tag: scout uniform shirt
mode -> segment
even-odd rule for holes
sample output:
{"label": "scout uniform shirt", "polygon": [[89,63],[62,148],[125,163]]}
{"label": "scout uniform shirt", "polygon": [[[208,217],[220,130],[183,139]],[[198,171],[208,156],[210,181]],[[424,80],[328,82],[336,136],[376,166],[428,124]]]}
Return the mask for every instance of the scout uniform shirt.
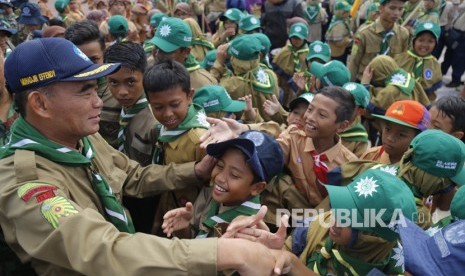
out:
{"label": "scout uniform shirt", "polygon": [[[154,163],[161,164],[181,164],[194,161],[200,161],[206,154],[204,149],[200,148],[200,137],[205,133],[210,124],[206,121],[206,115],[202,107],[192,103],[183,122],[179,125],[177,129],[171,130],[166,130],[162,125],[159,135],[157,147],[154,157]],[[185,206],[187,202],[194,202],[197,197],[200,190],[195,186],[191,186],[187,188],[165,193],[161,195],[159,205],[155,219],[153,230],[155,232],[159,231],[165,213],[173,209]]]}
{"label": "scout uniform shirt", "polygon": [[[36,271],[40,275],[136,275],[143,271],[151,271],[162,274],[195,272],[199,275],[216,274],[216,239],[202,241],[202,245],[194,245],[199,242],[179,240],[170,241],[147,235],[124,233],[117,229],[115,224],[109,223],[111,212],[106,211],[101,197],[93,187],[95,183],[93,176],[100,175],[106,182],[111,192],[106,188],[106,194],[111,195],[110,199],[119,201],[122,194],[138,197],[157,194],[164,191],[192,186],[198,182],[192,164],[172,165],[165,167],[142,167],[118,151],[109,147],[98,133],[82,139],[77,151],[63,147],[48,140],[30,126],[20,117],[15,124],[12,138],[15,142],[34,140],[36,144],[22,144],[14,152],[7,150],[1,150],[0,171],[0,223],[7,243],[23,262],[31,262]],[[53,161],[56,157],[68,159],[69,155],[85,159],[87,163],[76,163],[71,166],[65,162],[75,162],[76,158],[66,161]],[[124,223],[130,221],[120,213],[113,213],[112,218]],[[34,147],[46,149],[38,152]]]}
{"label": "scout uniform shirt", "polygon": [[365,127],[361,123],[359,118],[347,129],[339,134],[340,138],[341,136],[342,143],[348,150],[352,152],[358,157],[359,157],[367,150],[368,146],[368,135]]}
{"label": "scout uniform shirt", "polygon": [[379,17],[375,22],[360,30],[355,36],[350,59],[348,65],[351,75],[351,80],[353,81],[361,79],[365,67],[378,55],[388,55],[393,57],[407,50],[409,41],[409,31],[396,23],[391,31],[386,32],[381,24]]}
{"label": "scout uniform shirt", "polygon": [[351,29],[349,23],[349,19],[340,19],[334,16],[331,22],[326,33],[326,40],[330,47],[331,51],[331,57],[339,57],[343,56],[349,46],[350,46],[352,35]]}
{"label": "scout uniform shirt", "polygon": [[211,42],[207,40],[199,25],[195,19],[189,17],[184,19],[184,21],[188,24],[192,31],[192,42],[191,53],[195,58],[198,61],[203,61],[207,52],[211,50],[216,49],[215,48]]}
{"label": "scout uniform shirt", "polygon": [[328,16],[325,9],[322,9],[319,4],[319,1],[311,1],[317,4],[316,5],[312,4],[308,5],[307,9],[304,12],[303,17],[307,22],[309,26],[309,35],[308,42],[310,43],[314,41],[322,39],[322,25],[327,23],[327,18]]}
{"label": "scout uniform shirt", "polygon": [[212,194],[214,187],[203,187],[193,205],[194,214],[190,222],[192,232],[191,237],[199,238],[214,237],[220,237],[225,233],[227,225],[238,216],[248,216],[255,215],[260,209],[260,196],[258,195],[251,198],[239,205],[233,206],[226,206],[217,202],[212,198]]}
{"label": "scout uniform shirt", "polygon": [[[317,153],[316,152],[311,138],[307,137],[304,132],[292,124],[288,129],[281,134],[277,140],[281,145],[286,166],[290,171],[296,186],[302,194],[306,197],[310,204],[308,207],[315,207],[322,201],[324,197],[321,191],[324,189],[320,183],[315,170],[324,167],[329,171],[349,161],[357,160],[356,156],[342,145],[341,139],[338,136],[338,141],[333,147],[322,153]],[[316,153],[318,155],[314,159],[313,155]]]}
{"label": "scout uniform shirt", "polygon": [[191,88],[195,90],[206,85],[217,84],[218,84],[218,82],[216,78],[206,70],[202,68],[195,58],[191,52],[188,57],[184,64],[189,73],[190,77]]}
{"label": "scout uniform shirt", "polygon": [[373,147],[367,150],[360,158],[362,160],[367,160],[372,161],[383,164],[391,164],[391,161],[388,153],[386,153],[383,146],[379,146],[377,147]]}
{"label": "scout uniform shirt", "polygon": [[273,58],[273,62],[275,66],[274,70],[278,77],[278,85],[282,88],[284,92],[283,103],[286,107],[295,97],[295,95],[298,91],[298,88],[293,79],[294,73],[306,72],[308,68],[307,69],[306,57],[309,51],[307,43],[305,42],[300,49],[296,49],[289,41],[288,44],[280,50],[280,52]]}
{"label": "scout uniform shirt", "polygon": [[402,21],[405,21],[409,16],[410,18],[408,23],[405,23],[412,27],[417,19],[422,13],[423,11],[423,7],[421,7],[415,11],[415,13],[410,17],[410,16],[418,5],[423,5],[423,1],[421,0],[416,0],[416,2],[415,3],[411,3],[414,1],[409,1],[404,4],[404,12],[402,16]]}
{"label": "scout uniform shirt", "polygon": [[113,96],[108,88],[108,85],[105,78],[99,78],[98,81],[98,94],[103,102],[103,106],[101,112],[99,126],[99,132],[103,138],[107,141],[107,143],[116,149],[118,148],[118,141],[117,141],[119,126],[119,118],[121,111],[121,106],[117,100]]}

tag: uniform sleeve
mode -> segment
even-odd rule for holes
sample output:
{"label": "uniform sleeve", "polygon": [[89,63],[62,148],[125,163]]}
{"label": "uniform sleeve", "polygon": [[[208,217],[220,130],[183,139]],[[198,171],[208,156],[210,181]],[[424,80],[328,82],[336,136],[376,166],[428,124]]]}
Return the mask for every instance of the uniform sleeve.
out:
{"label": "uniform sleeve", "polygon": [[284,164],[288,164],[291,150],[291,137],[289,133],[288,129],[281,133],[277,140],[281,147],[283,153],[284,163]]}
{"label": "uniform sleeve", "polygon": [[71,270],[87,275],[145,275],[149,274],[168,275],[214,275],[216,270],[217,240],[213,239],[193,240],[170,240],[140,233],[132,234],[120,232],[99,213],[92,209],[79,206],[58,189],[52,190],[55,196],[40,199],[39,195],[30,197],[18,191],[22,186],[17,185],[4,189],[0,198],[0,221],[8,242],[19,256],[27,256],[42,262],[32,262],[43,264],[43,262],[59,267],[54,269]]}
{"label": "uniform sleeve", "polygon": [[365,43],[363,35],[359,33],[355,35],[354,39],[354,43],[352,47],[351,56],[349,60],[348,68],[351,74],[351,81],[356,81],[358,77],[359,68],[361,60],[365,52]]}

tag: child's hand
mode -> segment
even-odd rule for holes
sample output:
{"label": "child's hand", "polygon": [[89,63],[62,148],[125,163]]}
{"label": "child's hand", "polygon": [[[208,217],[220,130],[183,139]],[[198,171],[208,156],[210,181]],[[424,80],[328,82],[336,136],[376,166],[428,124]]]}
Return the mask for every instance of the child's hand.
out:
{"label": "child's hand", "polygon": [[373,70],[368,64],[364,70],[361,81],[361,85],[370,84],[371,81],[373,77]]}
{"label": "child's hand", "polygon": [[246,105],[243,111],[246,112],[252,110],[253,110],[252,99],[252,95],[248,94],[250,95],[247,95],[243,97],[238,98],[239,101],[243,101],[247,104]]}
{"label": "child's hand", "polygon": [[175,231],[181,230],[189,227],[189,223],[193,215],[193,206],[191,202],[187,202],[186,207],[179,208],[172,210],[168,211],[163,217],[164,221],[162,225],[163,232],[167,234],[167,237],[171,237],[171,234]]}
{"label": "child's hand", "polygon": [[225,30],[222,35],[223,40],[227,40],[225,39],[233,36],[236,35],[236,29],[231,27],[232,28],[229,28],[225,29]]}
{"label": "child's hand", "polygon": [[229,57],[227,52],[229,45],[230,44],[226,43],[224,44],[220,44],[222,45],[218,46],[217,51],[216,59],[219,63],[224,65],[225,64],[228,57]]}
{"label": "child's hand", "polygon": [[272,116],[277,113],[280,109],[281,105],[275,95],[272,95],[272,101],[267,99],[263,105],[263,106],[265,113],[269,115],[270,116]]}
{"label": "child's hand", "polygon": [[212,143],[216,143],[224,141],[235,138],[241,133],[249,129],[247,126],[233,119],[224,118],[220,120],[218,119],[207,117],[207,121],[212,125],[199,139],[201,143],[200,146],[202,148],[206,148],[208,144]]}
{"label": "child's hand", "polygon": [[303,74],[296,73],[293,75],[293,79],[299,90],[301,91],[305,90],[305,86],[308,80],[307,79]]}

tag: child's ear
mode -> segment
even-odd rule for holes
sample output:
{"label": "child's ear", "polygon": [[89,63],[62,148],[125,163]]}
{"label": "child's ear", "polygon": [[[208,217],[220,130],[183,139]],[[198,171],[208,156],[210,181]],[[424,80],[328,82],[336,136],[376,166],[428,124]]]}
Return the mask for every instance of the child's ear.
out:
{"label": "child's ear", "polygon": [[252,184],[251,190],[250,192],[252,196],[254,196],[258,195],[264,190],[266,186],[266,182],[262,181],[260,182],[259,182]]}
{"label": "child's ear", "polygon": [[195,91],[193,88],[190,88],[189,92],[187,93],[187,97],[190,103],[192,103],[193,98]]}
{"label": "child's ear", "polygon": [[348,120],[344,120],[344,121],[339,123],[339,125],[337,129],[337,133],[340,133],[346,130],[350,124],[350,121]]}
{"label": "child's ear", "polygon": [[453,136],[461,140],[464,136],[464,132],[462,131],[455,131],[451,133]]}

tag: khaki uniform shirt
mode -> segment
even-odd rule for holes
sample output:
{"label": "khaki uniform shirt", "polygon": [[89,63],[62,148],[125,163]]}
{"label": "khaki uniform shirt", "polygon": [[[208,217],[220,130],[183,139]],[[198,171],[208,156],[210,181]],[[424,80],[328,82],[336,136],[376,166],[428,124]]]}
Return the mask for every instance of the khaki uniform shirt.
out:
{"label": "khaki uniform shirt", "polygon": [[367,150],[360,158],[362,160],[368,160],[376,162],[383,164],[391,164],[391,161],[388,153],[385,152],[382,146],[376,146],[378,147],[373,147]]}
{"label": "khaki uniform shirt", "polygon": [[104,85],[99,86],[98,91],[99,96],[103,102],[103,106],[101,112],[100,118],[101,118],[99,125],[100,127],[99,132],[104,139],[114,148],[118,148],[118,144],[117,139],[119,128],[119,118],[121,111],[121,106],[118,101],[114,98],[105,81]]}
{"label": "khaki uniform shirt", "polygon": [[331,30],[326,33],[326,39],[330,47],[331,51],[331,57],[340,57],[345,53],[346,49],[350,44],[352,40],[352,34],[350,30],[349,30],[344,22],[340,22],[335,25]]}
{"label": "khaki uniform shirt", "polygon": [[439,23],[441,27],[445,26],[447,30],[450,27],[454,18],[455,10],[458,6],[451,3],[452,2],[446,1],[446,4],[439,18]]}
{"label": "khaki uniform shirt", "polygon": [[368,142],[362,141],[347,141],[343,139],[341,139],[341,141],[344,147],[346,147],[349,151],[353,152],[356,156],[360,158],[367,149],[368,147]]}
{"label": "khaki uniform shirt", "polygon": [[[375,22],[360,30],[355,36],[351,57],[348,63],[348,67],[350,71],[352,81],[359,80],[361,79],[364,69],[380,52],[383,36],[384,29],[378,18]],[[389,56],[394,57],[399,54],[404,52],[408,49],[409,37],[409,33],[407,29],[397,24],[395,24],[392,30],[394,33],[389,42],[390,48]]]}
{"label": "khaki uniform shirt", "polygon": [[202,68],[197,69],[189,72],[190,77],[191,87],[195,90],[206,85],[214,85],[218,84],[218,82],[216,78],[206,70]]}
{"label": "khaki uniform shirt", "polygon": [[153,115],[151,108],[148,106],[136,114],[130,121],[126,128],[126,133],[125,140],[127,152],[127,156],[132,159],[139,162],[141,165],[145,166],[152,163],[152,155],[157,139],[156,127],[157,121]]}
{"label": "khaki uniform shirt", "polygon": [[[277,140],[280,144],[283,151],[284,159],[285,164],[291,172],[294,182],[298,189],[303,192],[310,204],[309,207],[314,207],[318,205],[323,198],[318,189],[317,179],[313,169],[313,157],[311,153],[315,148],[311,138],[307,137],[303,131],[294,126],[290,126],[287,130],[283,132]],[[326,151],[318,154],[326,154],[329,160],[325,162],[329,171],[349,161],[355,160],[359,159],[356,156],[342,145],[341,138],[332,148],[331,148]]]}
{"label": "khaki uniform shirt", "polygon": [[[134,234],[122,233],[104,218],[105,212],[97,194],[93,191],[88,168],[67,166],[53,162],[29,151],[17,150],[15,154],[0,161],[0,222],[7,243],[23,262],[31,261],[38,275],[140,275],[144,274],[171,275],[216,275],[216,267],[217,243],[215,239],[197,240],[169,240],[138,233]],[[122,194],[139,197],[149,196],[170,190],[192,186],[197,183],[192,163],[180,165],[142,167],[121,153],[107,145],[99,134],[89,136],[96,154],[94,164],[99,173],[104,176],[116,197],[121,200]],[[44,203],[39,202],[39,190],[30,189],[21,196],[20,188],[27,188],[23,185],[31,181],[56,187],[52,192],[57,196],[63,197],[69,206],[65,208],[59,205],[52,206],[53,211],[46,220]]]}

